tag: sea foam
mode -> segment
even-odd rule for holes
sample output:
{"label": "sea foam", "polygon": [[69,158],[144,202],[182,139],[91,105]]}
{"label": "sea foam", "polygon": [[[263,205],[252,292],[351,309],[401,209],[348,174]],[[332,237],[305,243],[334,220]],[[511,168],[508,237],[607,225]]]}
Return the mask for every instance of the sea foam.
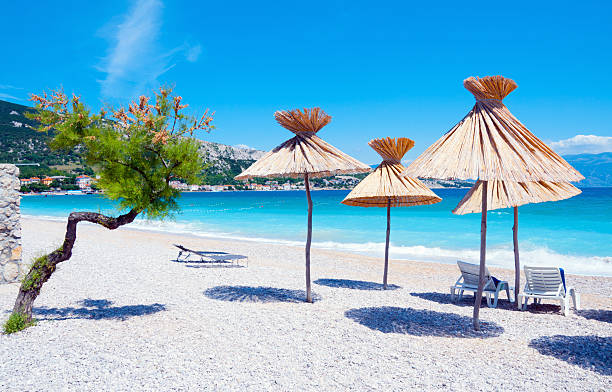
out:
{"label": "sea foam", "polygon": [[[569,255],[561,254],[543,246],[525,243],[520,245],[520,258],[522,266],[529,265],[563,267],[568,273],[583,275],[612,276],[612,257]],[[137,229],[182,234],[187,234],[201,237],[245,241],[250,241],[291,246],[304,246],[304,241],[290,240],[256,236],[251,236],[228,232],[218,231],[205,231],[195,223],[136,220],[132,226]],[[456,249],[436,247],[417,246],[395,246],[391,241],[390,250],[390,258],[398,260],[408,260],[430,262],[454,263],[458,260],[479,263],[480,249]],[[359,243],[328,241],[313,241],[312,246],[315,248],[348,252],[372,256],[384,256],[384,242],[373,242]],[[487,265],[514,269],[514,252],[512,247],[500,246],[489,246],[487,250]]]}

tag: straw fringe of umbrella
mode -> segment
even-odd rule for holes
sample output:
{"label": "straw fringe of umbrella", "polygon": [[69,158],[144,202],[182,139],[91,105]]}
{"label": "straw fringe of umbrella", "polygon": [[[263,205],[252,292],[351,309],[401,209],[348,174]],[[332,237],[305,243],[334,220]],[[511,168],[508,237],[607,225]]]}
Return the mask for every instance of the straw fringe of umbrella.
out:
{"label": "straw fringe of umbrella", "polygon": [[[412,162],[403,175],[447,179],[479,179],[468,199],[460,204],[456,211],[476,210],[474,193],[480,192],[481,199],[479,207],[482,215],[481,221],[480,278],[474,306],[473,319],[475,329],[480,330],[479,313],[483,291],[486,260],[486,240],[489,185],[491,183],[491,195],[499,195],[500,203],[519,198],[518,193],[520,185],[516,183],[533,183],[543,181],[555,183],[566,183],[585,179],[582,175],[532,133],[512,115],[501,101],[518,86],[513,80],[498,76],[480,78],[470,77],[464,81],[464,87],[474,95],[476,102],[471,111],[456,125]],[[517,249],[517,225],[515,224],[515,249]],[[509,183],[501,187],[494,181],[503,181]],[[541,188],[533,194],[550,192]],[[501,190],[511,190],[509,194],[500,193]],[[491,198],[491,202],[498,202],[497,198]],[[515,207],[515,222],[518,215]],[[518,264],[518,249],[515,255]],[[558,188],[552,192],[562,192]]]}
{"label": "straw fringe of umbrella", "polygon": [[324,177],[338,174],[365,173],[372,170],[369,166],[347,155],[319,138],[316,133],[331,121],[331,117],[316,106],[311,109],[284,111],[277,111],[274,115],[280,125],[294,133],[296,136],[277,147],[265,155],[236,177],[237,180],[243,180],[255,177],[289,177],[294,178],[303,177],[308,205],[307,236],[305,250],[306,272],[306,286],[307,302],[312,302],[310,271],[310,250],[312,238],[312,213],[313,205],[310,190],[309,177]]}
{"label": "straw fringe of umbrella", "polygon": [[405,175],[421,177],[447,179],[461,179],[500,180],[518,182],[540,181],[567,182],[583,180],[583,176],[527,129],[519,120],[514,117],[501,100],[517,87],[515,81],[499,76],[479,78],[470,77],[464,81],[464,85],[477,99],[472,111],[440,139],[428,148],[408,166]]}
{"label": "straw fringe of umbrella", "polygon": [[414,146],[414,141],[407,138],[393,139],[388,137],[371,140],[368,144],[382,156],[383,162],[371,173],[356,186],[342,202],[345,205],[365,207],[387,207],[387,226],[385,250],[385,260],[383,278],[383,289],[387,288],[389,244],[390,234],[390,208],[394,207],[424,205],[433,204],[442,200],[437,195],[417,179],[400,175],[405,169],[401,162],[402,158],[408,150]]}
{"label": "straw fringe of umbrella", "polygon": [[[544,181],[535,182],[521,183],[502,181],[489,181],[488,187],[487,202],[488,210],[516,207],[527,204],[562,200],[570,198],[581,193],[581,190],[569,183],[556,183]],[[482,210],[482,201],[483,181],[478,181],[469,191],[452,212],[457,215],[461,215],[469,213],[480,213]]]}
{"label": "straw fringe of umbrella", "polygon": [[390,199],[391,207],[413,206],[417,205],[432,204],[442,200],[420,181],[414,178],[401,176],[401,174],[405,169],[400,160],[410,148],[414,147],[414,142],[407,138],[381,138],[372,140],[368,144],[383,157],[383,161],[377,168],[358,184],[341,203],[348,205],[366,207],[386,207]]}
{"label": "straw fringe of umbrella", "polygon": [[241,180],[256,177],[270,178],[278,177],[302,178],[306,172],[311,177],[325,177],[342,174],[363,173],[371,170],[368,166],[344,153],[318,137],[316,133],[331,121],[331,117],[318,108],[300,110],[284,111],[277,111],[274,115],[280,125],[296,134],[294,138],[288,140],[265,155],[235,178]]}

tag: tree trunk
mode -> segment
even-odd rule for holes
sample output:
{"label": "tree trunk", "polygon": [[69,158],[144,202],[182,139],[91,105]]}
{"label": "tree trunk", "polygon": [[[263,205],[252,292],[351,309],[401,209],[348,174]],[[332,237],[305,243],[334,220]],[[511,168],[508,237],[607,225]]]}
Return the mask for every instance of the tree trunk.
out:
{"label": "tree trunk", "polygon": [[306,246],[305,250],[306,268],[306,291],[307,295],[306,300],[307,302],[312,303],[311,287],[310,266],[310,253],[312,234],[312,213],[313,205],[311,197],[310,190],[309,177],[307,172],[304,176],[306,193],[308,204],[308,221],[307,226],[308,226]]}
{"label": "tree trunk", "polygon": [[514,290],[515,302],[518,306],[518,296],[520,289],[520,261],[519,256],[518,233],[518,207],[514,207],[514,214],[513,237],[514,248],[515,268],[515,288]]}
{"label": "tree trunk", "polygon": [[132,222],[140,211],[134,209],[126,213],[115,218],[92,212],[74,212],[69,215],[64,242],[61,247],[50,253],[35,260],[30,270],[23,280],[13,309],[13,313],[23,313],[26,317],[26,322],[30,322],[32,318],[32,311],[33,303],[39,294],[43,284],[48,280],[56,269],[57,264],[67,260],[71,257],[74,244],[76,240],[76,234],[77,224],[82,221],[86,221],[98,224],[112,230],[124,225]]}
{"label": "tree trunk", "polygon": [[479,313],[482,300],[483,291],[485,283],[486,245],[487,215],[487,207],[488,181],[483,181],[482,199],[481,236],[480,262],[479,271],[479,282],[474,305],[473,316],[473,326],[476,331],[480,331]]}
{"label": "tree trunk", "polygon": [[386,234],[385,257],[384,269],[383,282],[383,289],[385,290],[387,289],[388,275],[388,260],[389,252],[390,230],[390,210],[391,200],[389,197],[387,205],[387,227]]}

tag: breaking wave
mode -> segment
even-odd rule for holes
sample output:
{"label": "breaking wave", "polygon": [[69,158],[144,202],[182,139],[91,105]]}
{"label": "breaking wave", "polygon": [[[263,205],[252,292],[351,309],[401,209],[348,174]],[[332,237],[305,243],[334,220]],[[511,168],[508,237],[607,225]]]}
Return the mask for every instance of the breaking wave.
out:
{"label": "breaking wave", "polygon": [[[612,276],[612,257],[570,255],[562,254],[543,246],[538,246],[522,242],[520,251],[521,265],[530,265],[564,267],[571,274],[606,276]],[[137,219],[128,228],[140,230],[179,234],[209,238],[259,242],[292,246],[304,246],[304,241],[271,238],[265,237],[244,235],[231,232],[204,230],[196,223],[165,221],[165,222]],[[436,247],[395,245],[391,242],[390,249],[391,259],[431,262],[454,263],[458,260],[478,263],[480,252],[478,248],[462,249],[456,249]],[[359,243],[328,241],[313,241],[314,248],[354,253],[372,256],[383,256],[385,242],[371,242]],[[488,246],[487,251],[487,265],[514,269],[514,255],[512,247],[502,246]],[[27,218],[57,221],[64,221],[67,219],[51,216],[38,216],[23,215]]]}

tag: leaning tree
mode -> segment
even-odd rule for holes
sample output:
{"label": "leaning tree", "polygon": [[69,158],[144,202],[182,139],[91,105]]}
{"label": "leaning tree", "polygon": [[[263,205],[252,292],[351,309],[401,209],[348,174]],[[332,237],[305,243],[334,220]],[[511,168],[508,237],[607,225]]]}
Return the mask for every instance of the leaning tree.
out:
{"label": "leaning tree", "polygon": [[35,259],[29,271],[23,280],[11,316],[12,320],[19,319],[22,328],[32,323],[32,306],[43,285],[51,276],[59,263],[70,259],[76,238],[77,223],[84,221],[91,222],[112,230],[130,223],[140,214],[148,218],[164,218],[179,210],[177,199],[181,193],[169,185],[173,179],[183,179],[193,183],[198,180],[197,175],[202,169],[203,163],[198,151],[198,143],[193,136],[195,130],[211,131],[214,113],[206,112],[199,119],[185,115],[183,109],[188,106],[181,103],[182,97],[173,95],[171,89],[161,88],[152,101],[144,95],[126,108],[103,110],[99,113],[92,113],[75,95],[70,99],[61,91],[55,91],[49,95],[31,95],[38,110],[31,116],[40,122],[39,131],[56,130],[50,144],[52,148],[62,150],[80,149],[88,165],[95,167],[98,175],[97,186],[104,191],[104,197],[118,202],[122,214],[114,217],[94,212],[74,212],[69,214],[64,241],[60,247],[48,254]]}

